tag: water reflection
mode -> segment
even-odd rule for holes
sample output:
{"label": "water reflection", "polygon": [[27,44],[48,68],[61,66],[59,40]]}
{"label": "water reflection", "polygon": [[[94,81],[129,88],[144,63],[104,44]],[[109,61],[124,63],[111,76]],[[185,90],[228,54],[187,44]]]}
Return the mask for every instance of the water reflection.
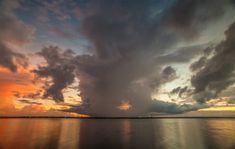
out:
{"label": "water reflection", "polygon": [[207,133],[204,134],[204,138],[207,139],[208,142],[212,142],[209,144],[208,143],[208,148],[218,149],[227,148],[231,149],[235,149],[235,120],[218,120],[214,119],[216,120],[211,120],[206,123],[206,129]]}
{"label": "water reflection", "polygon": [[170,149],[206,149],[205,145],[206,143],[202,136],[203,132],[203,121],[199,120],[195,120],[191,119],[192,120],[185,119],[187,120],[181,119],[165,119],[158,122],[155,121],[155,132],[159,131],[160,132],[156,133],[157,137],[155,138],[160,138],[161,141],[154,141],[156,142],[156,146],[160,146],[161,144],[161,148]]}
{"label": "water reflection", "polygon": [[125,148],[124,149],[132,148],[139,149],[146,148],[150,149],[154,148],[159,149],[219,149],[231,149],[235,148],[235,120],[231,119],[156,119],[142,120],[138,119],[134,120],[127,119],[123,120],[113,119],[100,120],[92,119],[81,120],[75,119],[0,119],[0,149],[31,149],[35,148],[40,149],[52,148],[65,149],[104,149],[108,148],[115,149]]}
{"label": "water reflection", "polygon": [[80,127],[79,126],[80,121],[67,120],[59,119],[0,119],[0,149],[27,149],[36,148],[41,149],[66,148],[78,148]]}

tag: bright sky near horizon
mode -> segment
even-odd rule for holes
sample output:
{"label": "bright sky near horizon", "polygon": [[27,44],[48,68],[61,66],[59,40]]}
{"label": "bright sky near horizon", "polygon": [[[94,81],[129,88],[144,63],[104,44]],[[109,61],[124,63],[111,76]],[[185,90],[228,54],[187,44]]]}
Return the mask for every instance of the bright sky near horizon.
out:
{"label": "bright sky near horizon", "polygon": [[208,0],[203,1],[189,0],[99,0],[0,0],[0,116],[16,115],[79,116],[132,116],[141,115],[152,112],[177,113],[200,110],[217,111],[235,111],[235,62],[235,3],[231,0],[218,1]]}

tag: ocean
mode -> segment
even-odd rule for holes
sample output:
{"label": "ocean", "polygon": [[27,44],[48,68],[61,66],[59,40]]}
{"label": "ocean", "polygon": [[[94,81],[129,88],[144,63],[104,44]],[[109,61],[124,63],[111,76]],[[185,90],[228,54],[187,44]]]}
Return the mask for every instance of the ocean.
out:
{"label": "ocean", "polygon": [[185,119],[181,118],[142,119],[83,119],[43,118],[8,118],[4,119],[0,119],[0,149],[235,149],[235,119],[223,118],[215,119],[217,118],[196,118],[198,119],[189,118]]}

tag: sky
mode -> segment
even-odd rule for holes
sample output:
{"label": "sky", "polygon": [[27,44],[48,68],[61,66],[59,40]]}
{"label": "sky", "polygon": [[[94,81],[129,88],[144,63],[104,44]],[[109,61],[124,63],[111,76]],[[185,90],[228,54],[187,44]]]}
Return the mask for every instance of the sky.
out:
{"label": "sky", "polygon": [[218,1],[208,0],[94,0],[0,0],[0,116],[128,116],[134,116],[145,115],[149,113],[161,113],[176,114],[194,111],[217,111],[235,111],[235,0],[229,0]]}

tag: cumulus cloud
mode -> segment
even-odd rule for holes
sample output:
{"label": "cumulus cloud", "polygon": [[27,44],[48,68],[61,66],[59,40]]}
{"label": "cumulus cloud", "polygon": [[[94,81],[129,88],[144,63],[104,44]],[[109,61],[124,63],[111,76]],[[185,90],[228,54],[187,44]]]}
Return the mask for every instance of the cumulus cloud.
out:
{"label": "cumulus cloud", "polygon": [[[195,87],[195,99],[196,97],[199,102],[204,102],[212,98],[215,98],[220,93],[235,82],[234,74],[235,66],[234,62],[235,48],[234,44],[235,38],[235,23],[233,23],[225,32],[225,36],[226,36],[225,40],[224,40],[216,46],[214,50],[214,54],[211,58],[207,60],[203,60],[204,65],[200,63],[200,69],[191,79],[192,86]],[[191,66],[198,65],[202,60],[200,59],[206,59],[202,57],[203,58],[200,58],[198,62],[195,63]]]}
{"label": "cumulus cloud", "polygon": [[204,56],[202,57],[197,61],[191,64],[190,67],[191,71],[195,72],[196,71],[200,69],[205,65],[207,58]]}
{"label": "cumulus cloud", "polygon": [[22,66],[25,67],[27,66],[28,62],[26,57],[22,54],[15,52],[14,52],[10,49],[4,45],[2,44],[0,44],[0,53],[1,57],[0,62],[0,66],[4,67],[8,69],[13,72],[16,72],[17,70],[17,64]]}
{"label": "cumulus cloud", "polygon": [[175,103],[162,101],[160,100],[153,100],[150,108],[150,111],[155,112],[165,113],[176,114],[192,111],[195,111],[202,108],[206,108],[208,106],[201,104],[187,104],[179,105]]}
{"label": "cumulus cloud", "polygon": [[187,88],[189,87],[187,86],[183,87],[179,87],[172,89],[172,91],[168,94],[172,95],[176,94],[178,97],[182,98],[185,93],[186,97],[188,97],[191,93],[192,92],[191,89]]}
{"label": "cumulus cloud", "polygon": [[221,17],[225,12],[226,5],[230,4],[229,3],[229,0],[222,1],[206,0],[177,0],[172,7],[168,10],[169,12],[164,17],[164,23],[168,28],[169,26],[172,31],[178,32],[182,34],[184,38],[190,38],[188,39],[194,38],[199,34],[201,29],[205,29],[205,27],[213,21],[214,21]]}
{"label": "cumulus cloud", "polygon": [[45,92],[44,97],[52,97],[56,102],[60,102],[64,100],[63,93],[62,95],[62,90],[72,83],[73,83],[75,76],[74,71],[75,67],[71,64],[70,59],[73,58],[73,54],[74,54],[71,50],[67,50],[62,53],[61,53],[59,48],[57,47],[49,46],[51,47],[46,47],[41,50],[41,51],[37,53],[42,56],[46,61],[47,62],[47,66],[39,66],[38,70],[34,70],[34,71],[38,76],[48,78],[49,76],[52,80],[50,87],[46,87],[46,91]]}

